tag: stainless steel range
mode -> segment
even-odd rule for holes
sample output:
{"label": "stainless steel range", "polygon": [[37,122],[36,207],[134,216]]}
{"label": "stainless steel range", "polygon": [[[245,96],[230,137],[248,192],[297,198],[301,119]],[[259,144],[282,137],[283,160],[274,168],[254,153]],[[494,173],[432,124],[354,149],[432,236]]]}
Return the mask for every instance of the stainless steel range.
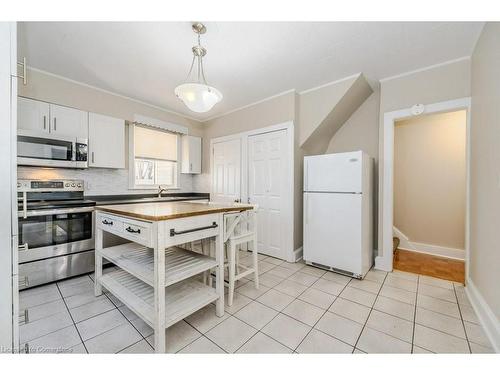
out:
{"label": "stainless steel range", "polygon": [[83,195],[84,189],[84,183],[80,180],[18,180],[17,188],[18,192],[19,270],[20,290],[30,287],[92,271],[94,267],[94,201],[85,200]]}

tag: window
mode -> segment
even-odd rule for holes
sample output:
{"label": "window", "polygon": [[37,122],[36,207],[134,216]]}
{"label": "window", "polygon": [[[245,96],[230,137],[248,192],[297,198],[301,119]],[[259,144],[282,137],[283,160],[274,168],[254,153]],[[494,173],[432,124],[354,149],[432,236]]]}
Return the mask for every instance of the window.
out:
{"label": "window", "polygon": [[145,189],[152,188],[156,188],[160,185],[163,187],[178,188],[178,165],[179,137],[177,134],[162,130],[134,125],[130,125],[132,128],[130,133],[131,137],[131,149],[133,146],[133,169],[130,171],[133,188],[140,188]]}

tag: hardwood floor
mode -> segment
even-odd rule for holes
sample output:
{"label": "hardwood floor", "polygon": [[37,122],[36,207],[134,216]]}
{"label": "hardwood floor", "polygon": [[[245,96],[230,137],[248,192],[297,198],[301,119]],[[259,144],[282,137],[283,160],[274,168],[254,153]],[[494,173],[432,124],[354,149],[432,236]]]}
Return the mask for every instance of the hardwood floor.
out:
{"label": "hardwood floor", "polygon": [[464,283],[465,275],[465,263],[462,261],[415,252],[406,250],[396,249],[394,256],[393,268],[398,270],[420,274],[453,281]]}

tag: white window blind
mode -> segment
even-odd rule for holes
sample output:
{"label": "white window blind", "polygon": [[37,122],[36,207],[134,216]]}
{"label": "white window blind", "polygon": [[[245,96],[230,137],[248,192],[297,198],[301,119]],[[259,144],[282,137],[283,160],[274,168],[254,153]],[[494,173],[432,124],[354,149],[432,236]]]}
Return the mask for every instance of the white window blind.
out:
{"label": "white window blind", "polygon": [[130,125],[134,127],[133,132],[134,164],[133,162],[134,170],[133,175],[134,187],[139,188],[154,188],[160,185],[163,187],[174,188],[178,187],[177,181],[178,169],[178,153],[179,135],[174,133],[157,129],[134,125]]}
{"label": "white window blind", "polygon": [[135,151],[135,156],[138,158],[143,158],[163,160],[177,161],[177,139],[178,135],[171,133],[159,130],[136,126],[135,129],[134,145]]}

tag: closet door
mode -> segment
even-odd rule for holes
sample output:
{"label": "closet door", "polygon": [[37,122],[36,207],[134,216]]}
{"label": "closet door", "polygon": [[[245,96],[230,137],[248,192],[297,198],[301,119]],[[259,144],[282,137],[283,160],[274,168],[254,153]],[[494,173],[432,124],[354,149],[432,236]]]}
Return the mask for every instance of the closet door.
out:
{"label": "closet door", "polygon": [[258,205],[258,240],[259,252],[271,256],[284,259],[286,258],[287,216],[286,204],[287,190],[287,179],[288,164],[292,156],[287,147],[286,129],[252,136],[248,137],[248,194],[250,203]]}
{"label": "closet door", "polygon": [[212,183],[211,200],[222,202],[239,202],[241,199],[241,139],[236,139],[214,143],[212,147]]}

